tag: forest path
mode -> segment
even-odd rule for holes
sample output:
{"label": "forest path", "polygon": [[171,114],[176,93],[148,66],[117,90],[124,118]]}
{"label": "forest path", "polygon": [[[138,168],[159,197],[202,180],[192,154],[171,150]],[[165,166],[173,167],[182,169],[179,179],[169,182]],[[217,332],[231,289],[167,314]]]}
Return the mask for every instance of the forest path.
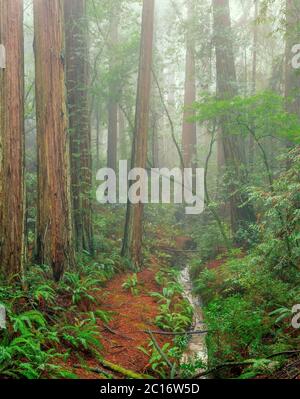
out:
{"label": "forest path", "polygon": [[[133,273],[125,273],[117,275],[111,280],[106,285],[98,295],[98,308],[111,313],[112,319],[107,325],[99,321],[98,323],[101,335],[101,342],[104,348],[99,352],[105,360],[140,374],[146,373],[149,363],[149,357],[138,348],[142,346],[146,349],[150,341],[149,335],[143,331],[148,330],[161,331],[154,323],[155,319],[158,314],[158,309],[159,305],[150,294],[152,292],[161,292],[161,287],[155,282],[155,275],[159,269],[158,260],[154,257],[152,257],[149,267],[137,273],[139,294],[135,296],[129,291],[121,287],[124,282]],[[81,363],[91,369],[78,368],[79,359],[72,355],[67,363],[69,370],[73,372],[78,378],[89,379],[94,379],[105,378],[105,376],[95,372],[89,371],[92,369],[100,369],[105,371],[116,378],[123,378],[121,374],[104,369],[102,365],[96,360],[91,358],[87,358]],[[172,337],[163,335],[157,335],[156,338],[158,343],[161,347],[166,343],[172,341]]]}

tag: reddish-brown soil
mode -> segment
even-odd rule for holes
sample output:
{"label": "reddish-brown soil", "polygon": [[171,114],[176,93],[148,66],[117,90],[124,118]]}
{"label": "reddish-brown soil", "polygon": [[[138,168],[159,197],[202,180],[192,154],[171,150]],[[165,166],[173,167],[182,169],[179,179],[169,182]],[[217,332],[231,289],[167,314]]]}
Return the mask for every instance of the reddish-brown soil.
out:
{"label": "reddish-brown soil", "polygon": [[[98,296],[99,309],[111,312],[112,318],[109,324],[99,322],[99,327],[102,337],[101,342],[103,346],[101,353],[104,359],[125,368],[142,374],[151,371],[149,367],[149,357],[138,348],[142,346],[148,350],[149,336],[144,330],[152,330],[159,331],[154,322],[157,315],[159,305],[154,298],[150,296],[150,292],[159,292],[161,289],[155,280],[155,275],[158,270],[157,261],[153,258],[150,267],[138,273],[138,283],[139,294],[135,296],[129,291],[122,288],[122,284],[130,274],[121,274],[114,277],[100,292]],[[79,363],[77,356],[72,354],[67,362],[67,368],[79,378],[85,379],[102,378],[100,374],[73,367]],[[98,368],[103,369],[105,368],[94,359],[87,357],[80,363],[92,368]],[[161,347],[167,342],[171,342],[171,337],[163,335],[155,335],[157,341]],[[108,370],[104,370],[109,374],[122,378],[122,376]]]}

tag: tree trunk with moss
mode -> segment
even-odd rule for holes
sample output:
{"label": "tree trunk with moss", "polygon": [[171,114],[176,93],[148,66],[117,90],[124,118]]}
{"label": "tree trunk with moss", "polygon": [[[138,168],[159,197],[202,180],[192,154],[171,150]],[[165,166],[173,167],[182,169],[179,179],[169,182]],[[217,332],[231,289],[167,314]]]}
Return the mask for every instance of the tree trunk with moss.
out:
{"label": "tree trunk with moss", "polygon": [[34,0],[34,25],[35,37],[34,41],[36,78],[37,128],[38,172],[38,198],[37,221],[37,260],[43,264],[48,264],[52,267],[54,279],[58,281],[62,277],[64,270],[74,264],[74,256],[72,235],[70,180],[70,170],[68,124],[66,104],[64,58],[64,33],[63,0]]}
{"label": "tree trunk with moss", "polygon": [[24,192],[24,58],[23,35],[23,0],[0,0],[0,43],[4,45],[6,52],[6,69],[0,69],[0,257],[2,270],[7,276],[22,278],[23,266],[25,253],[24,236],[25,197]]}
{"label": "tree trunk with moss", "polygon": [[92,200],[91,202],[92,177],[91,134],[89,116],[88,79],[89,81],[88,64],[88,38],[86,14],[86,0],[64,0],[65,24],[66,50],[66,70],[68,101],[71,169],[71,185],[74,231],[74,237],[77,251],[85,250],[93,254]]}
{"label": "tree trunk with moss", "polygon": [[[227,181],[230,210],[230,217],[231,227],[234,237],[241,227],[242,228],[246,227],[248,223],[255,222],[255,216],[253,208],[248,202],[245,206],[247,198],[240,190],[242,184],[246,183],[246,161],[245,144],[244,139],[240,136],[232,135],[227,125],[225,116],[221,121],[221,130],[218,142],[219,159],[224,160],[224,165],[219,164],[221,174],[224,166],[228,176]],[[237,81],[233,45],[229,0],[213,0],[214,34],[214,38],[216,53],[217,93],[218,97],[222,100],[228,100],[238,94]],[[236,243],[241,243],[235,237]]]}

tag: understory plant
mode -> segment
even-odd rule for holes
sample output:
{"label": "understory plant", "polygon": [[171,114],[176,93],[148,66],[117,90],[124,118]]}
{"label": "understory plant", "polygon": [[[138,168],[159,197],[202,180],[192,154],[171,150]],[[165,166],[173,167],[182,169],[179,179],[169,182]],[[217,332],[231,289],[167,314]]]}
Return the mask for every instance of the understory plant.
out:
{"label": "understory plant", "polygon": [[136,296],[139,294],[139,290],[138,285],[139,284],[138,280],[137,273],[134,273],[130,276],[128,276],[122,285],[122,288],[130,291],[132,295]]}

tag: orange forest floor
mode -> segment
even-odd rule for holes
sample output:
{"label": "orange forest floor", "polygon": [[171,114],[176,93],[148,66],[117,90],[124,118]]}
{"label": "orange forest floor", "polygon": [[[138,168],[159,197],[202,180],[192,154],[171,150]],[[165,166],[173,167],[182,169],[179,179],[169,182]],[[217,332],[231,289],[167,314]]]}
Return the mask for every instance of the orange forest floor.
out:
{"label": "orange forest floor", "polygon": [[[149,342],[149,336],[144,330],[149,330],[161,331],[154,323],[155,318],[158,313],[158,305],[154,298],[150,296],[150,292],[161,292],[161,287],[155,282],[155,275],[159,269],[157,265],[157,261],[153,258],[149,267],[138,274],[139,287],[140,289],[139,294],[135,297],[130,291],[122,289],[122,284],[130,274],[126,273],[117,275],[111,280],[107,282],[106,286],[99,292],[97,299],[99,309],[111,312],[112,318],[110,322],[106,325],[100,321],[98,323],[102,338],[101,341],[103,348],[100,353],[105,360],[140,374],[146,373],[149,360],[148,356],[138,349],[142,346],[147,349]],[[71,355],[66,364],[67,368],[79,378],[86,379],[98,379],[105,378],[101,374],[92,372],[83,368],[78,368],[79,364],[78,357]],[[93,358],[86,356],[82,359],[81,364],[91,369],[99,368],[116,378],[123,378],[124,376],[106,369]],[[171,341],[171,337],[163,335],[157,335],[156,338],[159,345],[162,346],[166,343]]]}

